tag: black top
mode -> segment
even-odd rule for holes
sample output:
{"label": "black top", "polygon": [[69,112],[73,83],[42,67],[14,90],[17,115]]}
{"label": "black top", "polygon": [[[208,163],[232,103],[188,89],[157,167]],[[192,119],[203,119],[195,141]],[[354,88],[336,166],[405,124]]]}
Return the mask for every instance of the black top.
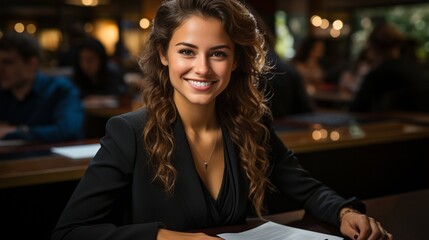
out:
{"label": "black top", "polygon": [[[107,124],[106,136],[101,139],[101,148],[95,156],[61,216],[53,234],[53,239],[134,239],[156,239],[158,227],[163,227],[173,230],[185,231],[238,223],[245,221],[249,210],[248,193],[248,183],[244,173],[240,169],[236,151],[226,128],[222,127],[225,152],[225,171],[220,193],[217,200],[213,199],[202,182],[196,170],[186,135],[181,120],[177,120],[173,127],[174,131],[175,147],[171,161],[178,173],[173,196],[168,196],[160,185],[152,182],[153,172],[147,161],[147,154],[143,146],[142,132],[146,119],[145,109],[111,118]],[[354,198],[347,201],[312,177],[299,165],[297,160],[272,131],[271,133],[272,149],[271,155],[273,159],[270,174],[271,181],[281,193],[301,203],[305,209],[324,221],[338,226],[338,214],[341,207],[348,204],[355,204],[361,211],[365,210],[363,205]]]}

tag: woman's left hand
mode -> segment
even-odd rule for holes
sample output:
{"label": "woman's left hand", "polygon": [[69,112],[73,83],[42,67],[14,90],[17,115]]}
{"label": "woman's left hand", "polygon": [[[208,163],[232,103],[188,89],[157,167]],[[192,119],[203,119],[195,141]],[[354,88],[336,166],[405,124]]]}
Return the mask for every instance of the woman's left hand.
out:
{"label": "woman's left hand", "polygon": [[[393,240],[393,236],[386,230],[382,226],[379,222],[372,218],[358,212],[354,211],[347,211],[347,209],[342,209],[340,230],[342,234],[352,239],[361,240]],[[344,210],[345,214],[342,214]]]}

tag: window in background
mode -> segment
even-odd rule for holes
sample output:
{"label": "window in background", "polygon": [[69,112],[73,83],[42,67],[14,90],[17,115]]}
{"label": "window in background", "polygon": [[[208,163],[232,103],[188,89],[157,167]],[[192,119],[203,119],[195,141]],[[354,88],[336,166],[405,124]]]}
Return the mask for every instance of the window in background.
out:
{"label": "window in background", "polygon": [[413,38],[419,42],[420,46],[417,53],[421,61],[424,61],[429,55],[429,4],[425,3],[426,4],[400,5],[396,6],[362,9],[355,11],[353,19],[354,19],[354,32],[352,36],[352,40],[353,42],[351,51],[353,56],[357,56],[357,55],[366,43],[366,39],[373,29],[374,26],[380,22],[385,21],[391,23],[403,32],[409,37]]}
{"label": "window in background", "polygon": [[[289,29],[289,25],[287,23],[288,20],[287,15],[284,11],[277,11],[275,15],[275,26],[276,42],[275,49],[281,58],[286,59],[290,59],[294,56],[295,52],[294,45],[294,37]],[[296,25],[300,23],[295,20]],[[299,26],[295,29],[301,29]]]}

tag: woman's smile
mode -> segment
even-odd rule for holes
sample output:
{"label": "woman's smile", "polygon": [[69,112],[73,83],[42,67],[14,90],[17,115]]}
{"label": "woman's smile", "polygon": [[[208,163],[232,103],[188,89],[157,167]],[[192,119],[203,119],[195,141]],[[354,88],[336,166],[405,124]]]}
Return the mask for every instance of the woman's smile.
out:
{"label": "woman's smile", "polygon": [[193,87],[198,90],[206,90],[210,88],[216,82],[212,81],[208,81],[194,80],[187,80],[188,83]]}

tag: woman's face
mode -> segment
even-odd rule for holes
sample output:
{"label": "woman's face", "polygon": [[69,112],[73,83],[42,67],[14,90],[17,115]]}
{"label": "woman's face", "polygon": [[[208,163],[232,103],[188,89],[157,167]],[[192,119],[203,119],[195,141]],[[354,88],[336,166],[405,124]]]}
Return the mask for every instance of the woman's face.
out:
{"label": "woman's face", "polygon": [[234,45],[225,31],[220,21],[214,18],[209,17],[205,18],[198,16],[191,16],[185,20],[174,32],[168,46],[166,56],[160,51],[161,62],[167,67],[168,65],[170,82],[174,88],[174,101],[178,104],[194,104],[201,105],[214,104],[216,98],[228,85],[231,77],[231,73],[235,68]]}

